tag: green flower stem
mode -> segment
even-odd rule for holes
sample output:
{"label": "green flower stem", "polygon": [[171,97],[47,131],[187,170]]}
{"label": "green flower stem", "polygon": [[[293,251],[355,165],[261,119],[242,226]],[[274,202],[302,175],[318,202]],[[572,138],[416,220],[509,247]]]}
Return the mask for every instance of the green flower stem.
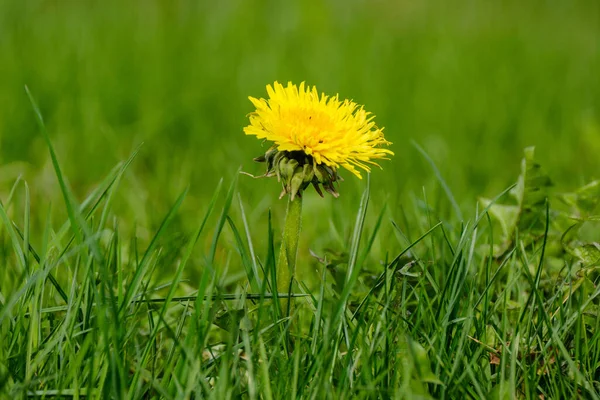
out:
{"label": "green flower stem", "polygon": [[[277,288],[279,293],[291,293],[291,285],[295,276],[296,268],[296,261],[299,239],[301,228],[302,200],[302,196],[297,196],[292,200],[292,196],[288,196],[288,201],[284,228],[277,269]],[[288,304],[288,300],[284,300],[280,302],[282,312],[286,315],[291,308]]]}

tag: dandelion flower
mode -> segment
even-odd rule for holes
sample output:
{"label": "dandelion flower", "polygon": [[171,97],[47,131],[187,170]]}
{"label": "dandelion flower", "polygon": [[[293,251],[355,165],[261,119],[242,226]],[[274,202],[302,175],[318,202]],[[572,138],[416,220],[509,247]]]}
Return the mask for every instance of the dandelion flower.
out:
{"label": "dandelion flower", "polygon": [[283,194],[289,193],[292,198],[300,194],[311,183],[321,196],[320,186],[337,197],[333,183],[340,180],[338,169],[343,167],[361,179],[360,169],[369,172],[372,165],[379,166],[374,160],[385,159],[394,152],[382,147],[392,144],[384,139],[383,129],[378,128],[374,121],[374,116],[352,101],[348,100],[340,100],[338,95],[334,96],[320,95],[315,87],[310,87],[302,83],[298,86],[290,83],[285,87],[276,81],[273,86],[267,85],[268,99],[248,97],[257,110],[249,114],[250,124],[244,128],[244,133],[274,143],[263,156],[254,159],[267,163],[267,172],[264,176],[277,176],[284,186]]}

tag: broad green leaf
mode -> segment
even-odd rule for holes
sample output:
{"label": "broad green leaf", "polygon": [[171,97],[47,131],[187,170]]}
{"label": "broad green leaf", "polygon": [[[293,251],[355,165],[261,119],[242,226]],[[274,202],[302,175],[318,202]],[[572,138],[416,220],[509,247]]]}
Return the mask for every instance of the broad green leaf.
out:
{"label": "broad green leaf", "polygon": [[545,229],[545,215],[546,211],[545,202],[549,195],[549,189],[552,185],[551,180],[534,158],[535,152],[534,147],[528,147],[524,151],[521,167],[521,173],[514,188],[509,193],[515,200],[510,204],[494,204],[490,206],[491,201],[481,197],[480,202],[485,207],[489,206],[489,212],[502,231],[501,244],[494,246],[494,256],[501,256],[510,246],[518,229],[520,237],[526,241],[530,241],[544,233]]}
{"label": "broad green leaf", "polygon": [[408,336],[403,336],[405,337],[399,338],[398,345],[399,352],[398,356],[404,366],[405,370],[413,370],[415,377],[419,383],[430,383],[438,385],[442,385],[443,384],[431,369],[431,364],[426,350],[422,345]]}
{"label": "broad green leaf", "polygon": [[544,232],[545,218],[545,202],[548,197],[548,189],[553,185],[550,179],[538,163],[534,160],[534,147],[529,147],[525,149],[525,156],[522,162],[522,171],[516,186],[514,189],[517,195],[517,199],[520,209],[517,225],[521,233],[529,231],[532,233],[541,231]]}
{"label": "broad green leaf", "polygon": [[423,346],[417,342],[411,339],[407,339],[409,340],[408,344],[411,348],[412,353],[414,358],[413,360],[419,371],[420,377],[423,382],[441,385],[442,383],[436,375],[432,372],[431,367],[431,363],[427,354],[427,352]]}
{"label": "broad green leaf", "polygon": [[506,381],[494,386],[491,391],[486,398],[493,400],[510,400],[514,398],[514,393],[511,393],[511,389],[510,382]]}

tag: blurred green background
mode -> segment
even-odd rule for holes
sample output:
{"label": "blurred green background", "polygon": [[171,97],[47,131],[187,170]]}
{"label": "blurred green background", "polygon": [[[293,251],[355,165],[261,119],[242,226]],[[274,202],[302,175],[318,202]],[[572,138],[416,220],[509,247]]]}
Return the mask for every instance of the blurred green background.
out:
{"label": "blurred green background", "polygon": [[[472,216],[477,195],[492,197],[516,180],[523,147],[536,144],[538,156],[561,190],[569,190],[599,175],[600,136],[600,1],[424,1],[157,1],[3,0],[0,4],[0,188],[4,198],[19,174],[32,186],[33,208],[45,209],[47,202],[61,203],[46,147],[24,90],[27,84],[39,103],[68,180],[80,200],[119,161],[125,159],[142,141],[144,145],[121,187],[117,212],[144,227],[155,227],[179,193],[190,184],[190,196],[185,203],[185,217],[195,227],[220,177],[228,184],[239,166],[256,175],[264,168],[250,161],[264,150],[259,141],[241,133],[252,107],[246,96],[265,97],[265,85],[276,80],[309,83],[324,92],[355,100],[376,115],[397,155],[372,174],[373,200],[379,208],[385,201],[393,213],[427,189],[433,199],[441,194],[434,173],[410,141],[417,141],[435,161],[462,208]],[[344,172],[340,199],[319,200],[313,192],[306,197],[305,226],[329,230],[328,214],[340,211],[339,220],[352,219],[365,183]],[[252,223],[264,224],[268,207],[281,216],[286,204],[276,199],[281,187],[273,180],[255,180],[241,175],[238,187]]]}

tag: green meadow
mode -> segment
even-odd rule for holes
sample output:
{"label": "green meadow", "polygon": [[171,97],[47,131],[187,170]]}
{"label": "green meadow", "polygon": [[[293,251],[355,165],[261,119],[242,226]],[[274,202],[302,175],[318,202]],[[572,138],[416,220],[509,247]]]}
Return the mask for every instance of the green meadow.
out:
{"label": "green meadow", "polygon": [[[0,3],[0,398],[129,399],[245,398],[252,399],[599,399],[600,395],[600,121],[600,2],[590,0],[516,1],[240,1],[97,1],[5,0]],[[314,84],[321,92],[353,100],[375,115],[395,155],[360,179],[340,169],[339,199],[305,190],[295,281],[289,291],[278,290],[279,254],[287,204],[276,178],[250,178],[265,172],[265,165],[252,161],[270,146],[242,132],[254,107],[247,97],[267,97],[265,86],[275,81]]]}

